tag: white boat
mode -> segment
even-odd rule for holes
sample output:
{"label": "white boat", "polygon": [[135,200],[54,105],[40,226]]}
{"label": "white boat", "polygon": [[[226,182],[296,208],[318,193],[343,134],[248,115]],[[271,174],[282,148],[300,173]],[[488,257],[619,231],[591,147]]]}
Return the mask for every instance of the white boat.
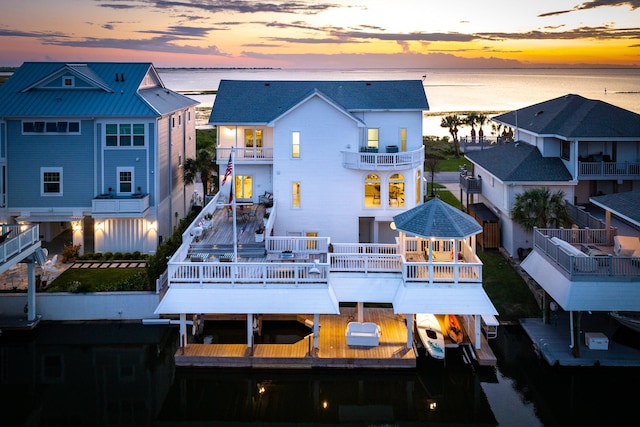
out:
{"label": "white boat", "polygon": [[640,312],[618,311],[613,311],[609,313],[613,318],[623,325],[637,332],[640,332]]}
{"label": "white boat", "polygon": [[440,324],[434,314],[420,313],[416,315],[416,328],[418,336],[427,352],[433,359],[444,359],[445,355],[444,337],[442,333]]}

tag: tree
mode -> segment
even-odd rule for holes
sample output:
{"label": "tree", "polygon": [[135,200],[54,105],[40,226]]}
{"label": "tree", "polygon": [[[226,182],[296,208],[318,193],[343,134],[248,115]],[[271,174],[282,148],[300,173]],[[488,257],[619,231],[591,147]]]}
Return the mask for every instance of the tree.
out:
{"label": "tree", "polygon": [[458,127],[464,125],[464,121],[457,115],[450,115],[442,118],[440,126],[444,128],[448,128],[452,138],[454,146],[456,158],[460,156],[459,144],[458,135]]}
{"label": "tree", "polygon": [[469,125],[471,128],[471,137],[472,143],[476,143],[476,135],[475,126],[478,122],[479,115],[475,112],[471,112],[473,113],[468,114],[464,120],[464,124]]}
{"label": "tree", "polygon": [[209,184],[215,165],[215,155],[208,150],[203,148],[197,151],[195,159],[190,158],[185,160],[183,166],[183,178],[186,185],[196,182],[201,179],[205,193],[209,195],[211,190]]}
{"label": "tree", "polygon": [[570,227],[573,222],[566,208],[564,197],[564,192],[560,190],[554,193],[545,188],[535,188],[517,195],[511,213],[511,218],[528,231],[532,231],[534,227],[543,228],[551,228]]}
{"label": "tree", "polygon": [[477,123],[479,127],[478,135],[479,137],[479,142],[482,143],[484,138],[484,132],[482,126],[488,122],[488,117],[484,114],[481,113],[477,115]]}

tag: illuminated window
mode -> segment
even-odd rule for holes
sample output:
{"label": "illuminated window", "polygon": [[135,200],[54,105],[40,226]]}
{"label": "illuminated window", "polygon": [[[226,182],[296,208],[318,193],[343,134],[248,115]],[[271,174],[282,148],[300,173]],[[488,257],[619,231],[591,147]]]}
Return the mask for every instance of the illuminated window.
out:
{"label": "illuminated window", "polygon": [[400,141],[401,151],[404,152],[406,151],[407,135],[407,129],[405,128],[401,128],[400,131]]}
{"label": "illuminated window", "polygon": [[389,196],[388,201],[389,207],[396,207],[400,208],[404,207],[405,185],[404,181],[404,177],[400,174],[394,174],[390,177],[388,186],[389,192]]}
{"label": "illuminated window", "polygon": [[299,158],[300,156],[300,132],[296,131],[292,132],[292,145],[291,150],[292,148],[291,156],[292,154],[292,158]]}
{"label": "illuminated window", "polygon": [[420,179],[421,175],[419,171],[416,172],[415,187],[415,194],[416,198],[415,200],[416,204],[420,203],[421,189],[421,181]]}
{"label": "illuminated window", "polygon": [[252,176],[236,175],[234,182],[234,196],[236,200],[251,200],[253,192],[253,180]]}
{"label": "illuminated window", "polygon": [[292,183],[292,207],[296,208],[300,208],[301,204],[301,186],[299,181],[296,181]]}
{"label": "illuminated window", "polygon": [[379,146],[379,129],[377,128],[371,128],[367,129],[367,148],[376,148],[376,150]]}
{"label": "illuminated window", "polygon": [[379,208],[381,205],[381,200],[380,193],[381,189],[380,180],[379,176],[375,174],[370,174],[365,178],[364,189],[364,204],[365,208]]}

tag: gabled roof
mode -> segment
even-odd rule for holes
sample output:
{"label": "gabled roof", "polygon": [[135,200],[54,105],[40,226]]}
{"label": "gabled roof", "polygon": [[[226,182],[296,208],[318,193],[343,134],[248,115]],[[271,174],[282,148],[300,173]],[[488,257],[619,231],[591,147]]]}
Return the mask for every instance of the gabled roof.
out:
{"label": "gabled roof", "polygon": [[474,218],[437,198],[431,200],[393,217],[396,229],[403,231],[406,233],[426,238],[457,239],[462,239],[482,232],[482,228]]}
{"label": "gabled roof", "polygon": [[269,126],[273,126],[275,122],[288,114],[296,107],[307,102],[313,98],[317,98],[321,99],[325,102],[330,105],[338,111],[346,116],[358,124],[358,126],[365,126],[365,124],[362,120],[343,108],[342,106],[338,105],[331,99],[318,90],[314,90],[304,98],[300,100],[297,104],[290,109],[283,112],[280,116],[276,117],[271,121],[269,122]]}
{"label": "gabled roof", "polygon": [[222,80],[219,85],[209,121],[211,125],[236,123],[253,124],[265,124],[280,116],[316,91],[323,94],[343,109],[352,113],[362,111],[424,111],[429,109],[422,82],[418,80],[388,81],[375,80],[371,81],[256,81]]}
{"label": "gabled roof", "polygon": [[635,113],[599,100],[592,100],[574,94],[567,95],[493,117],[492,120],[539,135],[556,136],[565,139],[608,138],[640,138],[640,115]]}
{"label": "gabled roof", "polygon": [[557,182],[571,181],[572,177],[560,158],[554,157],[543,157],[535,146],[523,142],[502,144],[488,149],[467,152],[464,156],[472,162],[482,167],[503,182]]}
{"label": "gabled roof", "polygon": [[[18,117],[142,117],[155,116],[198,104],[196,101],[165,88],[151,63],[88,63],[78,64],[51,62],[26,62],[0,87],[0,118]],[[75,79],[73,86],[65,86],[61,83],[63,76]]]}

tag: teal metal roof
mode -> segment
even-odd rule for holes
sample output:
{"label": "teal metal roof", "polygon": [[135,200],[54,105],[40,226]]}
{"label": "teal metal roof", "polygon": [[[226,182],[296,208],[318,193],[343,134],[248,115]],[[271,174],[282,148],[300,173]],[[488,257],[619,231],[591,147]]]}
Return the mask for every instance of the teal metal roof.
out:
{"label": "teal metal roof", "polygon": [[393,217],[396,228],[406,233],[426,238],[455,239],[462,239],[482,232],[482,228],[474,218],[458,209],[457,209],[437,198],[431,200]]}
{"label": "teal metal roof", "polygon": [[350,113],[361,111],[427,111],[429,107],[422,82],[418,80],[404,80],[400,81],[384,80],[362,81],[256,81],[222,80],[219,85],[209,121],[211,125],[237,123],[257,124],[268,123],[277,118],[303,100],[314,93],[322,94]]}
{"label": "teal metal roof", "polygon": [[572,177],[560,158],[554,157],[543,157],[536,146],[521,142],[516,143],[507,143],[483,150],[471,151],[465,154],[466,158],[488,171],[503,182],[555,182],[571,181]]}
{"label": "teal metal roof", "polygon": [[[79,64],[52,62],[26,62],[0,87],[0,117],[6,118],[13,117],[141,117],[156,116],[199,103],[196,101],[165,88],[156,71],[151,63],[85,63]],[[72,86],[61,85],[62,78],[72,78]]]}
{"label": "teal metal roof", "polygon": [[640,115],[630,111],[599,100],[591,100],[575,94],[569,94],[560,97],[493,117],[492,120],[517,128],[523,129],[539,135],[550,135],[568,139],[597,138],[640,138]]}

